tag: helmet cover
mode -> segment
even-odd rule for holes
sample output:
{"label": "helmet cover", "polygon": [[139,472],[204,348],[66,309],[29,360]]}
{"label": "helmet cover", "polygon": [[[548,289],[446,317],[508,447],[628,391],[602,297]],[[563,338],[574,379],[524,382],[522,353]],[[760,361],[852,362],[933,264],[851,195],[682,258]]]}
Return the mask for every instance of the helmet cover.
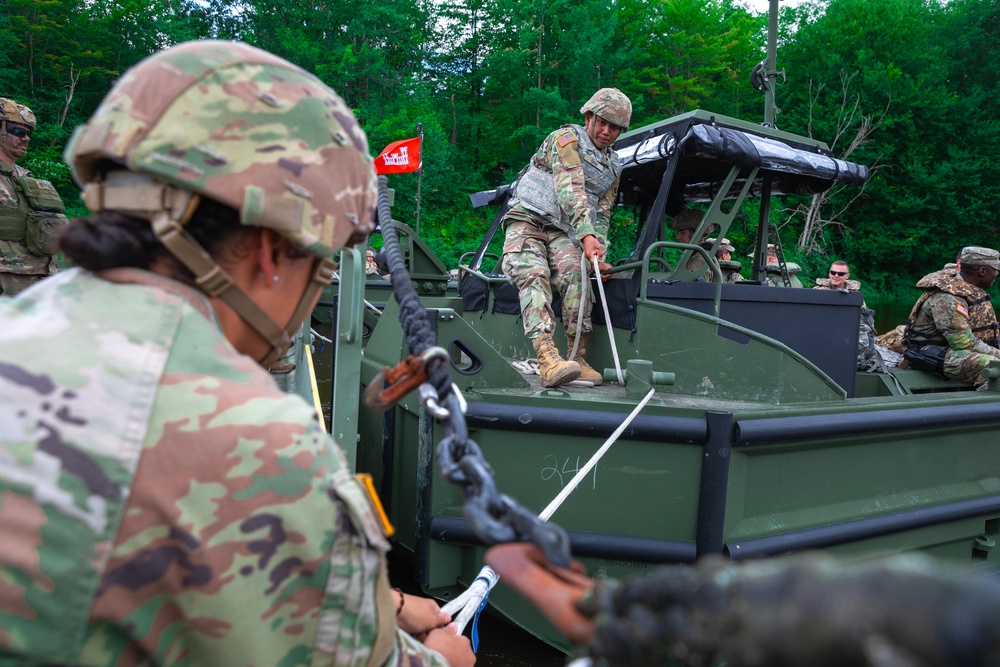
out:
{"label": "helmet cover", "polygon": [[279,57],[244,43],[206,40],[185,43],[154,54],[123,74],[85,126],[78,128],[65,152],[78,185],[100,181],[105,170],[123,167],[221,202],[238,211],[244,225],[270,228],[318,256],[331,257],[339,248],[363,241],[372,230],[377,186],[366,137],[346,103],[318,78]]}

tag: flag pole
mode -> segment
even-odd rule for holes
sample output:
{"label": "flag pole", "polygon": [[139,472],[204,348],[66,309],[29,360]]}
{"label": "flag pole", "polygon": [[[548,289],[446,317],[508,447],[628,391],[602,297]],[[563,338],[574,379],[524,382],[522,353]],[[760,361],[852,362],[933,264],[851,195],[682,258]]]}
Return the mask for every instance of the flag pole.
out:
{"label": "flag pole", "polygon": [[[415,201],[416,205],[415,218],[415,230],[418,236],[420,232],[420,214],[421,192],[422,168],[422,158],[421,161],[421,166],[417,169],[418,177]],[[421,152],[422,157],[423,137],[422,123],[417,123],[416,130],[420,140]]]}

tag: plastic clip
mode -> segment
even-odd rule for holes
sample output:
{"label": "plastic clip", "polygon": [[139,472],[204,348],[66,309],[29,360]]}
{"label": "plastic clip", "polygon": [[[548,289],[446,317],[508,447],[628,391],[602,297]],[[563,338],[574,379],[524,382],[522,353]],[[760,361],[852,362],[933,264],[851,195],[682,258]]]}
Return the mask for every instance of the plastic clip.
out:
{"label": "plastic clip", "polygon": [[435,358],[448,359],[448,352],[443,348],[435,346],[427,349],[420,355],[409,355],[393,368],[384,367],[367,386],[364,393],[365,404],[372,412],[384,412],[397,403],[401,398],[427,381],[429,376],[426,367],[427,363]]}

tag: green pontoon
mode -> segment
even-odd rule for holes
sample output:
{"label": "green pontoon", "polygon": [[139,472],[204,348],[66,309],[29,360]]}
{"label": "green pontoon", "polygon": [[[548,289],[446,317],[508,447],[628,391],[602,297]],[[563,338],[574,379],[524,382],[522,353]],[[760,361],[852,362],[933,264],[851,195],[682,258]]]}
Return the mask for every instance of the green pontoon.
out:
{"label": "green pontoon", "polygon": [[[917,370],[857,371],[861,294],[771,286],[763,279],[762,250],[753,264],[756,279],[737,284],[705,281],[687,268],[690,254],[703,253],[702,271],[717,269],[704,249],[664,241],[665,219],[687,205],[698,204],[708,211],[695,239],[713,225],[720,240],[747,201],[759,206],[759,219],[766,221],[772,195],[817,193],[840,183],[861,185],[867,177],[866,167],[836,159],[822,142],[702,111],[696,111],[624,134],[614,146],[625,164],[619,200],[637,219],[634,252],[617,266],[595,306],[587,360],[606,372],[604,386],[545,389],[513,365],[533,355],[520,321],[516,294],[486,250],[496,223],[478,251],[464,260],[457,290],[444,267],[408,226],[394,222],[414,286],[436,330],[437,344],[447,350],[452,377],[467,403],[467,428],[492,466],[498,487],[535,512],[545,507],[650,391],[653,397],[551,519],[568,531],[573,553],[595,577],[629,578],[666,563],[685,563],[715,552],[737,560],[819,548],[851,559],[915,549],[984,570],[1000,567],[1000,437],[1000,371],[982,391]],[[448,600],[480,572],[484,547],[464,517],[462,491],[442,480],[434,457],[441,430],[414,390],[383,414],[364,408],[361,394],[383,368],[395,366],[409,354],[388,283],[365,282],[362,255],[345,253],[334,300],[334,433],[359,471],[372,473],[397,532],[395,549],[408,555],[415,578],[427,593]],[[489,601],[516,623],[557,646],[564,642],[533,607],[500,586]],[[477,204],[505,206],[506,188],[472,197]],[[759,229],[757,248],[767,246],[768,224]]]}

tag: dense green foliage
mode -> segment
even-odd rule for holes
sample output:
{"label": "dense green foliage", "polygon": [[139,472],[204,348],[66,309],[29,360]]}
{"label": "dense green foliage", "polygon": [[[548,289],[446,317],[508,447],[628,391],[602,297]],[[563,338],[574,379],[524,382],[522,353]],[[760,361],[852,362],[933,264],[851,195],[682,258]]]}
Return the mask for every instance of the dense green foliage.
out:
{"label": "dense green foliage", "polygon": [[[85,120],[120,73],[157,49],[195,38],[239,39],[268,49],[316,73],[347,99],[368,132],[373,153],[390,142],[424,132],[424,169],[420,183],[420,233],[450,266],[478,243],[492,213],[471,210],[467,194],[509,181],[549,131],[566,122],[578,122],[578,108],[597,87],[614,85],[634,99],[634,127],[698,107],[754,121],[763,119],[763,97],[749,85],[750,70],[765,57],[767,19],[730,0],[166,0],[8,0],[0,14],[0,94],[28,103],[41,120],[24,166],[55,183],[75,213],[85,212],[60,156],[73,128]],[[837,153],[874,167],[874,176],[864,190],[842,191],[821,202],[822,221],[808,236],[802,211],[809,201],[790,198],[774,210],[788,258],[805,266],[805,276],[823,275],[831,258],[845,258],[869,290],[891,293],[952,258],[963,244],[997,245],[1000,136],[997,99],[1000,89],[1000,0],[809,0],[795,7],[782,6],[778,67],[788,78],[778,89],[779,127],[827,141]],[[414,224],[418,176],[394,176],[397,218]],[[750,229],[733,228],[738,253],[746,252]],[[629,235],[630,220],[620,217],[614,225]]]}

